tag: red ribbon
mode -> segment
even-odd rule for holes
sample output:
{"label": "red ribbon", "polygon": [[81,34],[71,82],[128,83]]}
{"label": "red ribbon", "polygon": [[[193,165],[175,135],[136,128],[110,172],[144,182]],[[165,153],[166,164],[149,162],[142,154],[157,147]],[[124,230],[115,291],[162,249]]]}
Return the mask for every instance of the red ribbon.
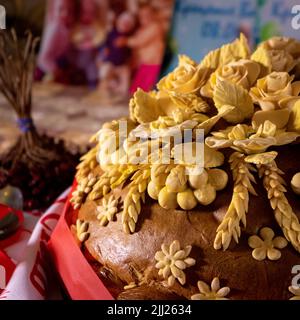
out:
{"label": "red ribbon", "polygon": [[7,255],[6,253],[0,250],[0,294],[2,293],[10,279],[14,271],[16,266],[12,261]]}

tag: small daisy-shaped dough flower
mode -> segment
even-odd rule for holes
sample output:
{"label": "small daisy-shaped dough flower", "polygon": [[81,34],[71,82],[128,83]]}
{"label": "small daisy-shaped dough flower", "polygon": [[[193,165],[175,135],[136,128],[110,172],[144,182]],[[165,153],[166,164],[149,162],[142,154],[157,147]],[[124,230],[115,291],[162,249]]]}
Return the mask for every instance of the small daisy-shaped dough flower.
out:
{"label": "small daisy-shaped dough flower", "polygon": [[100,220],[100,224],[103,226],[107,225],[108,223],[114,219],[114,217],[118,210],[118,201],[119,200],[115,199],[114,195],[112,195],[108,198],[103,198],[102,203],[103,204],[97,207],[98,216],[97,214],[97,219]]}
{"label": "small daisy-shaped dough flower", "polygon": [[228,295],[230,291],[230,287],[220,287],[220,282],[218,277],[216,277],[212,280],[210,288],[206,283],[202,281],[198,281],[197,285],[200,293],[192,295],[190,300],[229,300],[229,299],[225,297]]}
{"label": "small daisy-shaped dough flower", "polygon": [[289,286],[291,287],[288,288],[290,292],[294,295],[291,299],[290,297],[290,300],[300,300],[300,287]]}
{"label": "small daisy-shaped dough flower", "polygon": [[281,256],[281,252],[277,249],[282,249],[287,246],[288,243],[286,239],[280,236],[274,238],[275,235],[272,229],[267,227],[265,227],[260,230],[260,237],[256,235],[249,237],[248,242],[249,246],[254,249],[252,253],[253,258],[259,261],[265,260],[267,256],[268,260],[278,260]]}
{"label": "small daisy-shaped dough flower", "polygon": [[170,245],[162,244],[161,251],[156,252],[155,257],[157,261],[156,266],[159,270],[158,274],[168,281],[168,285],[171,286],[174,284],[176,279],[178,280],[181,285],[184,285],[186,281],[186,276],[183,270],[196,264],[196,260],[188,256],[191,252],[192,246],[188,245],[183,249],[180,248],[180,244],[178,240],[174,240]]}
{"label": "small daisy-shaped dough flower", "polygon": [[89,225],[89,223],[79,219],[77,219],[76,224],[77,225],[72,225],[72,228],[77,238],[80,242],[84,242],[88,239],[89,235],[88,231]]}

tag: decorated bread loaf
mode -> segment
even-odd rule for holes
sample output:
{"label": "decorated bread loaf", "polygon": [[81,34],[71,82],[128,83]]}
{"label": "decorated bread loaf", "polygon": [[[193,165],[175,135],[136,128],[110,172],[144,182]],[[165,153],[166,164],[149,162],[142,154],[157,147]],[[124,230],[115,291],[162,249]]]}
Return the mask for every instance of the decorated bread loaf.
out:
{"label": "decorated bread loaf", "polygon": [[299,76],[300,42],[293,39],[277,37],[262,43],[251,54],[245,36],[210,52],[199,64],[184,55],[179,56],[179,62],[175,70],[160,80],[155,91],[145,92],[139,89],[130,100],[128,118],[105,123],[92,140],[96,145],[81,159],[76,176],[78,185],[71,198],[74,211],[72,232],[95,271],[116,299],[191,299],[196,300],[219,299],[300,299],[300,290],[297,284],[295,266],[300,265],[300,137],[300,85]]}

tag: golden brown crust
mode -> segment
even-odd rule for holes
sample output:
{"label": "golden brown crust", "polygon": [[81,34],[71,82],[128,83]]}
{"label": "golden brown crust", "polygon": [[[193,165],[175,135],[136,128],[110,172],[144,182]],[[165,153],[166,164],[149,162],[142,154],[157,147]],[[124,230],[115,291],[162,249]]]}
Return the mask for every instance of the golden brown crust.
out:
{"label": "golden brown crust", "polygon": [[[197,281],[202,280],[209,284],[214,277],[219,277],[223,285],[231,288],[229,299],[289,299],[291,295],[288,290],[293,276],[291,270],[293,266],[300,263],[300,257],[290,244],[285,248],[281,250],[282,257],[276,261],[265,260],[256,262],[251,255],[252,250],[248,244],[248,237],[257,233],[261,227],[271,227],[277,236],[283,234],[276,221],[261,180],[257,179],[258,183],[255,187],[258,196],[250,196],[247,226],[241,236],[239,244],[232,243],[227,251],[214,250],[213,246],[216,230],[222,219],[231,200],[232,192],[232,181],[231,174],[228,168],[224,168],[230,177],[230,182],[224,190],[220,192],[214,203],[206,207],[198,205],[193,211],[171,210],[165,210],[155,202],[148,198],[142,208],[143,213],[138,221],[135,233],[130,235],[123,232],[121,217],[117,213],[117,219],[103,228],[98,222],[96,208],[99,201],[86,201],[79,212],[79,219],[89,222],[89,237],[85,244],[86,248],[94,258],[125,285],[133,282],[138,283],[141,274],[146,284],[126,291],[119,295],[121,299],[139,298],[143,299],[170,299],[174,296],[189,299],[191,295],[197,293]],[[196,260],[196,265],[186,270],[187,282],[183,287],[177,281],[171,288],[167,288],[155,267],[155,253],[160,250],[161,243],[169,244],[177,238],[182,246],[193,245],[190,256]],[[279,154],[276,160],[279,168],[285,172],[284,180],[289,183],[293,175],[300,170],[300,146],[294,145],[277,148]],[[287,197],[296,214],[300,219],[300,201],[288,185]],[[149,295],[150,286],[154,293]]]}

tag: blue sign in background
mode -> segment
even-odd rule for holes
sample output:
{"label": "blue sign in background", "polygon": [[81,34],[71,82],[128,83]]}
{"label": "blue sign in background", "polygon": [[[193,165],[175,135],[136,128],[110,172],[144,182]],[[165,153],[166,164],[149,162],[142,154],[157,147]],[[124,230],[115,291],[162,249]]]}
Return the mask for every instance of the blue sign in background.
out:
{"label": "blue sign in background", "polygon": [[300,31],[292,29],[291,21],[295,14],[292,14],[292,7],[297,4],[298,0],[195,0],[176,0],[175,4],[173,20],[170,33],[172,57],[166,72],[171,71],[177,64],[177,54],[187,54],[198,62],[211,50],[219,47],[223,44],[232,41],[242,32],[246,35],[252,48],[259,42],[275,35],[285,35],[300,38]]}

